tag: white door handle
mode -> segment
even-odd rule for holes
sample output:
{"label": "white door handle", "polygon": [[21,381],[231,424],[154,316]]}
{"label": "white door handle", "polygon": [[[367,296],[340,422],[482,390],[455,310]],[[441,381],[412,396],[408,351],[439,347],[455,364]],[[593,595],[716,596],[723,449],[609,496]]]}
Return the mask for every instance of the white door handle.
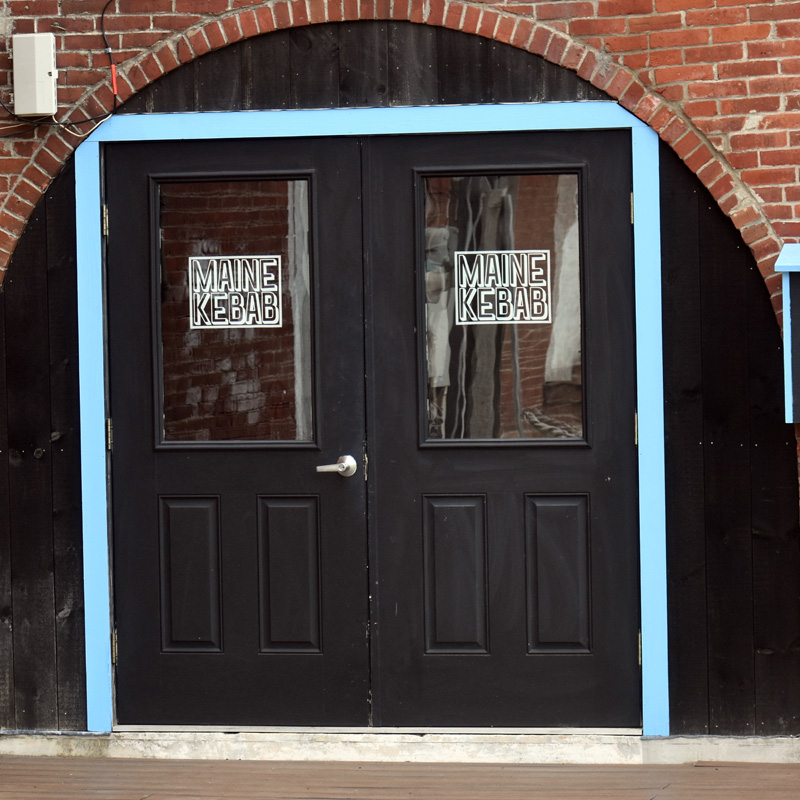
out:
{"label": "white door handle", "polygon": [[344,455],[338,459],[337,463],[326,465],[320,465],[316,467],[316,472],[334,472],[343,477],[349,477],[355,474],[357,470],[357,462],[351,455]]}

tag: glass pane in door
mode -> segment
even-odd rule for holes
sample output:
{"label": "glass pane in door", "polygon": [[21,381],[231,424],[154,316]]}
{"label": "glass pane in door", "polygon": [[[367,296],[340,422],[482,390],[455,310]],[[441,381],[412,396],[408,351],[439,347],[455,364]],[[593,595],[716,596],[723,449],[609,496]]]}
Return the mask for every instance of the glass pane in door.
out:
{"label": "glass pane in door", "polygon": [[308,179],[232,180],[165,182],[159,183],[161,280],[159,301],[161,394],[160,442],[308,442],[313,440],[309,224]]}
{"label": "glass pane in door", "polygon": [[579,181],[576,173],[430,175],[424,179],[425,262],[424,266],[427,440],[584,439],[581,309]]}

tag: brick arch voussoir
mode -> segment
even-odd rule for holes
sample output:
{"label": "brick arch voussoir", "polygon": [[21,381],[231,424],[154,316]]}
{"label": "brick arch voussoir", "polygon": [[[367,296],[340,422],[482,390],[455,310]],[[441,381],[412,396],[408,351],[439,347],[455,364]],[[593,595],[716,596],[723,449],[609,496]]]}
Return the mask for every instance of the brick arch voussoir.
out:
{"label": "brick arch voussoir", "polygon": [[[479,3],[442,0],[277,0],[263,5],[237,9],[222,17],[204,21],[163,40],[119,67],[118,96],[122,103],[165,74],[212,51],[249,38],[279,30],[335,21],[394,20],[444,27],[505,43],[539,56],[556,65],[571,70],[601,90],[656,131],[702,181],[726,215],[733,221],[755,258],[765,280],[776,311],[780,318],[780,281],[773,268],[781,243],[755,195],[677,104],[669,102],[642,82],[636,73],[615,61],[612,56],[545,24]],[[82,138],[56,131],[46,137],[34,158],[10,194],[24,189],[17,201],[23,212],[0,209],[0,259],[35,206],[31,185],[42,193]],[[113,109],[113,96],[106,82],[91,88],[69,118],[79,119]]]}

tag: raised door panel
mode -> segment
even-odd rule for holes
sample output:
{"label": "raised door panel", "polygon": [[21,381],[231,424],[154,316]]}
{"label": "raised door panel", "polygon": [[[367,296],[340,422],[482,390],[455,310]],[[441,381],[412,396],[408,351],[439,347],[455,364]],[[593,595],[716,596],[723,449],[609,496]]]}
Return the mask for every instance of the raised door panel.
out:
{"label": "raised door panel", "polygon": [[163,652],[201,651],[206,652],[222,652],[220,568],[219,503],[217,497],[159,497],[160,512],[161,622]]}
{"label": "raised door panel", "polygon": [[591,652],[591,600],[588,496],[552,496],[528,495],[526,499],[526,586],[529,653],[560,652]]}
{"label": "raised door panel", "polygon": [[488,638],[485,506],[485,497],[453,497],[427,496],[423,499],[424,511],[423,534],[424,543],[425,627],[426,653],[487,652]]}
{"label": "raised door panel", "polygon": [[259,597],[261,652],[299,652],[322,653],[320,595],[321,564],[320,560],[318,503],[316,497],[300,497],[288,498],[260,497],[258,516],[259,546]]}

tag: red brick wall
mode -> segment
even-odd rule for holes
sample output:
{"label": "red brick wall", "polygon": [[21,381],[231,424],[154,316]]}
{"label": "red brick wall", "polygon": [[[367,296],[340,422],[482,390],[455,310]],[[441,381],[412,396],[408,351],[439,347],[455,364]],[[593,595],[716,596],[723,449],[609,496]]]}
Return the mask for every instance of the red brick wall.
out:
{"label": "red brick wall", "polygon": [[[208,51],[274,29],[329,21],[382,18],[446,26],[510,43],[577,72],[652,126],[699,176],[752,249],[779,311],[780,283],[772,269],[782,241],[800,238],[800,90],[800,3],[781,0],[571,0],[567,2],[447,2],[443,0],[302,0],[250,3],[245,0],[111,0],[105,24],[119,67],[119,93],[123,101],[157,77]],[[56,34],[59,74],[59,120],[77,120],[111,109],[113,100],[98,19],[106,0],[6,0],[0,8],[0,95],[7,102],[10,87],[9,34],[48,30]],[[0,110],[0,276],[6,268],[17,239],[42,192],[82,137],[72,129],[39,127],[30,133],[13,134],[29,127],[15,123]]]}

